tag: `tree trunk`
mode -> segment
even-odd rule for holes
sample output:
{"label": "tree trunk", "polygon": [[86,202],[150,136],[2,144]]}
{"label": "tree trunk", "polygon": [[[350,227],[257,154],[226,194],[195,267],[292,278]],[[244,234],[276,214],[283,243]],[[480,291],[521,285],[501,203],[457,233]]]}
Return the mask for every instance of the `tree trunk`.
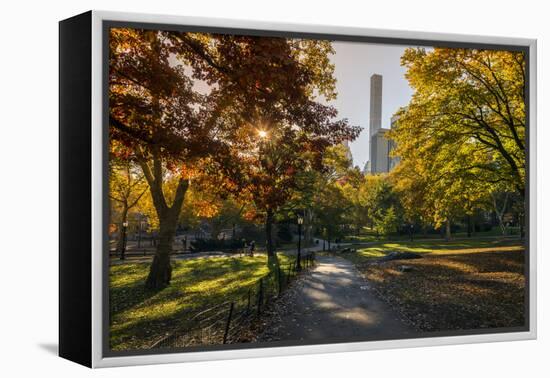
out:
{"label": "tree trunk", "polygon": [[271,257],[275,254],[274,248],[273,237],[273,218],[274,214],[272,209],[268,209],[266,213],[265,223],[266,241],[266,245],[267,255]]}
{"label": "tree trunk", "polygon": [[467,215],[467,237],[471,237],[472,235],[472,230],[471,215]]}
{"label": "tree trunk", "polygon": [[157,151],[152,151],[152,168],[149,164],[146,158],[140,153],[138,153],[138,161],[148,182],[153,202],[159,221],[159,232],[156,246],[156,250],[145,285],[147,289],[155,290],[159,290],[169,285],[171,278],[171,270],[170,255],[177,225],[178,220],[189,184],[189,179],[180,178],[176,190],[173,201],[171,206],[168,205],[163,189],[163,184],[164,176],[162,162]]}
{"label": "tree trunk", "polygon": [[446,241],[450,241],[451,239],[451,224],[450,219],[447,219],[445,227],[445,239]]}
{"label": "tree trunk", "polygon": [[520,213],[518,219],[519,217],[519,221],[520,233],[520,238],[523,240],[525,237],[525,218],[524,214]]}
{"label": "tree trunk", "polygon": [[[156,210],[159,216],[159,230],[158,241],[154,258],[146,282],[146,288],[154,290],[159,290],[169,285],[171,278],[171,270],[170,255],[179,217],[182,207],[185,195],[189,185],[189,181],[181,179],[178,185],[172,206],[170,207],[165,206],[163,211]],[[160,190],[157,186],[155,190]]]}
{"label": "tree trunk", "polygon": [[173,211],[168,211],[164,218],[159,220],[160,227],[156,251],[146,282],[146,287],[149,289],[161,289],[169,285],[171,278],[172,269],[170,259],[170,255],[172,251],[172,246],[175,234],[179,212]]}
{"label": "tree trunk", "polygon": [[494,212],[498,220],[502,235],[506,235],[507,228],[504,222],[504,215],[507,209],[509,195],[510,194],[506,193],[505,196],[501,209],[500,210],[497,203],[497,199],[495,194],[492,194],[493,204],[494,208]]}

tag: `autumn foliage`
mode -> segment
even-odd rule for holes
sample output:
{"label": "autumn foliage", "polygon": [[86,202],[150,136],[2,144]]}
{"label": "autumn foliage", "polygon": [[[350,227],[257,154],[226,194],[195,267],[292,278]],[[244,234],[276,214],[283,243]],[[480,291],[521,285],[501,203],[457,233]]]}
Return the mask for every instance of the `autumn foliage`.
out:
{"label": "autumn foliage", "polygon": [[[257,212],[265,216],[267,229],[272,221],[272,215],[289,197],[285,190],[292,190],[294,176],[302,169],[320,169],[321,156],[327,147],[357,137],[360,128],[349,126],[346,120],[337,119],[336,109],[316,101],[319,94],[330,100],[336,96],[333,69],[327,56],[333,51],[330,42],[279,38],[114,28],[110,30],[109,99],[110,139],[117,142],[111,150],[114,156],[131,160],[141,167],[150,189],[150,193],[159,221],[159,243],[147,282],[149,288],[162,288],[170,282],[171,274],[169,255],[176,226],[192,180],[187,173],[191,170],[212,181],[211,190],[221,195],[241,195],[255,204]],[[258,136],[258,129],[265,130],[270,137],[269,141],[262,141]],[[175,189],[168,192],[166,181],[176,180]]]}

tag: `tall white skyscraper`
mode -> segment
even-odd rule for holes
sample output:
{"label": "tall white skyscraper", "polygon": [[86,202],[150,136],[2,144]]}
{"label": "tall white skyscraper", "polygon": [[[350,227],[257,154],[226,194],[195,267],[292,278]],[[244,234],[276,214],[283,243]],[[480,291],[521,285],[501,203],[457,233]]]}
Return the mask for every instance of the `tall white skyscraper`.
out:
{"label": "tall white skyscraper", "polygon": [[377,74],[373,74],[370,79],[370,108],[369,131],[369,135],[372,136],[381,128],[382,122],[382,93],[383,79],[381,75]]}

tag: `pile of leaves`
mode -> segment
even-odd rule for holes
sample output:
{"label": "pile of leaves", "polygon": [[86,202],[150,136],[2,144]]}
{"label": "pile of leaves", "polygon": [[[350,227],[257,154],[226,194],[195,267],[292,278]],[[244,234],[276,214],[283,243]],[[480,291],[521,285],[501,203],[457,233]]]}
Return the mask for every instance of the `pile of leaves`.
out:
{"label": "pile of leaves", "polygon": [[[420,331],[470,330],[476,329],[525,326],[525,300],[524,251],[495,251],[482,253],[426,254],[420,259],[385,261],[375,261],[357,266],[381,298],[390,304],[412,325]],[[405,264],[407,269],[402,269]]]}
{"label": "pile of leaves", "polygon": [[262,319],[256,325],[256,333],[257,335],[254,341],[261,342],[269,342],[282,340],[282,336],[279,331],[284,317],[290,314],[295,314],[295,305],[297,296],[302,293],[302,289],[309,276],[311,275],[311,272],[303,272],[280,297],[269,306],[263,314]]}

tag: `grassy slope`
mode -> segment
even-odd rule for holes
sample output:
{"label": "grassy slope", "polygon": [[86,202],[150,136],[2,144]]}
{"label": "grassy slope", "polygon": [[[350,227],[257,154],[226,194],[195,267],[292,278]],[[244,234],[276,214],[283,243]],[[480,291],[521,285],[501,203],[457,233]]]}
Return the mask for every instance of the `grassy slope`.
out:
{"label": "grassy slope", "polygon": [[[149,263],[130,263],[110,267],[111,347],[114,351],[148,347],[153,340],[187,319],[200,309],[230,300],[241,298],[256,284],[258,279],[268,273],[269,269],[264,255],[254,257],[227,257],[204,259],[191,259],[174,262],[171,285],[160,292],[152,293],[145,290],[143,284],[149,269]],[[279,253],[278,258],[281,265],[289,264],[291,258]]]}
{"label": "grassy slope", "polygon": [[[524,247],[517,241],[469,241],[451,242],[431,241],[416,243],[385,243],[360,249],[355,254],[350,253],[343,256],[354,262],[381,296],[398,310],[420,330],[431,331],[521,326],[524,322]],[[423,259],[392,261],[380,264],[372,264],[376,259],[391,251],[408,251],[426,254]],[[399,271],[402,265],[412,266],[412,270],[406,273]]]}
{"label": "grassy slope", "polygon": [[466,253],[505,251],[514,250],[518,251],[524,249],[518,240],[501,240],[497,239],[491,240],[464,240],[447,242],[440,239],[432,241],[411,242],[407,241],[399,242],[380,242],[366,247],[359,245],[349,247],[352,248],[357,248],[357,254],[351,254],[345,257],[359,263],[366,262],[370,259],[380,257],[390,252],[396,251],[403,252],[428,253],[433,254]]}
{"label": "grassy slope", "polygon": [[[367,228],[361,235],[350,235],[343,238],[341,242],[372,242],[390,240],[401,240],[406,241],[409,239],[409,235],[405,233],[401,235],[377,236],[375,232]],[[501,230],[497,227],[495,227],[489,231],[481,231],[472,233],[472,237],[476,238],[493,237],[491,236],[498,237],[502,235]],[[441,239],[441,235],[436,233],[432,233],[424,235],[417,233],[413,235],[415,239],[432,239],[436,240]],[[464,230],[459,232],[454,232],[452,237],[459,238],[466,238],[467,234]],[[519,228],[515,228],[511,227],[508,231],[512,235],[519,235]]]}

